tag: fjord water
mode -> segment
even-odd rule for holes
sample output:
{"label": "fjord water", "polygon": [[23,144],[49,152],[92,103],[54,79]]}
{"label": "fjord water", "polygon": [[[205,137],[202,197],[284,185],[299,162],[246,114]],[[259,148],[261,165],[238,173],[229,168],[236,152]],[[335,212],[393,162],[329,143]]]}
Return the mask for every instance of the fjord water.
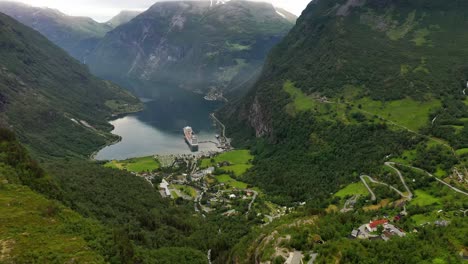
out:
{"label": "fjord water", "polygon": [[[116,144],[106,147],[97,153],[96,160],[121,160],[129,158],[147,156],[157,154],[165,155],[170,154],[188,154],[192,153],[184,140],[183,133],[184,126],[192,126],[199,138],[199,141],[216,141],[217,130],[209,115],[222,105],[219,103],[207,101],[197,95],[191,94],[182,98],[179,96],[165,96],[158,99],[150,100],[144,100],[145,107],[142,112],[131,114],[113,121],[111,123],[114,127],[113,133],[120,136],[122,140]],[[213,151],[217,150],[216,146],[212,143],[201,143],[199,151]]]}

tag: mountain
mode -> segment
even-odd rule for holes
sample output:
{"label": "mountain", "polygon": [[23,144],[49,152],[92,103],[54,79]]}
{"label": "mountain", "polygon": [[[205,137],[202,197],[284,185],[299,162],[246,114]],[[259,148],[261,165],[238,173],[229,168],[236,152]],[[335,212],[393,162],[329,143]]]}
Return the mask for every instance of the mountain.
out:
{"label": "mountain", "polygon": [[138,100],[112,83],[103,81],[91,75],[85,66],[78,62],[37,32],[3,14],[0,14],[0,123],[5,127],[11,127],[18,135],[21,141],[33,150],[34,154],[52,157],[79,156],[88,156],[99,147],[116,139],[110,132],[112,128],[107,122],[107,118],[114,114],[138,110],[139,104]]}
{"label": "mountain", "polygon": [[106,168],[98,162],[91,161],[89,157],[95,150],[118,139],[109,132],[112,128],[107,119],[113,116],[142,109],[139,100],[110,82],[103,81],[91,75],[85,67],[36,31],[3,14],[0,14],[0,203],[0,252],[0,263],[154,263],[155,259],[162,263],[207,263],[206,256],[208,244],[199,242],[208,234],[212,239],[209,243],[224,245],[230,237],[216,237],[217,230],[203,220],[202,215],[193,215],[193,205],[182,203],[175,205],[161,197],[159,190],[142,177],[138,177],[128,172]]}
{"label": "mountain", "polygon": [[75,58],[83,62],[88,54],[97,45],[99,41],[108,31],[112,30],[111,26],[104,23],[99,23],[87,17],[75,17],[66,15],[55,9],[35,7],[16,2],[0,1],[0,12],[4,13],[14,18],[24,24],[38,31],[54,43],[66,51]]}
{"label": "mountain", "polygon": [[[319,0],[311,2],[289,34],[270,53],[261,76],[247,96],[225,108],[220,113],[238,145],[247,144],[257,151],[259,159],[248,177],[282,201],[298,201],[327,196],[345,183],[359,180],[360,173],[380,173],[386,156],[403,158],[434,173],[441,169],[449,176],[454,167],[463,170],[466,165],[468,102],[463,91],[466,87],[468,50],[463,43],[467,40],[466,1],[394,1],[390,0],[352,1]],[[407,152],[418,154],[409,157]]]}
{"label": "mountain", "polygon": [[[235,147],[249,147],[255,157],[254,166],[240,180],[259,186],[273,202],[296,207],[294,213],[271,222],[245,236],[231,252],[230,263],[285,263],[293,260],[318,263],[463,263],[467,253],[467,243],[461,242],[468,229],[466,215],[458,213],[468,205],[468,100],[466,96],[468,73],[468,50],[465,44],[468,39],[467,1],[434,0],[315,0],[310,3],[289,34],[270,53],[261,75],[251,91],[243,98],[229,104],[216,114],[226,126]],[[380,222],[389,222],[369,237],[361,232],[367,226]],[[407,233],[402,238],[389,229],[390,224]]]}
{"label": "mountain", "polygon": [[146,11],[129,22],[108,33],[87,61],[92,72],[103,78],[112,80],[130,88],[139,95],[149,97],[158,95],[164,87],[169,89],[181,88],[199,93],[208,93],[213,97],[220,97],[219,92],[226,93],[235,89],[247,80],[255,77],[259,73],[265,57],[271,47],[281,40],[293,25],[290,15],[279,14],[271,4],[245,1],[231,1],[223,4],[206,1],[188,1],[186,2],[159,2]]}
{"label": "mountain", "polygon": [[142,13],[139,11],[123,10],[125,11],[122,11],[117,15],[105,23],[108,25],[113,28],[115,28],[123,24],[127,23],[134,18],[140,14]]}

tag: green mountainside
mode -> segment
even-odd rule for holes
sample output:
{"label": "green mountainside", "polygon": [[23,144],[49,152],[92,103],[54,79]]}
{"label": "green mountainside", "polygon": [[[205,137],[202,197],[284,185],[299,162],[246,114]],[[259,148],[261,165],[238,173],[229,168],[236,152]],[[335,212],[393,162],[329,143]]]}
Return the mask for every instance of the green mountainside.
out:
{"label": "green mountainside", "polygon": [[54,43],[66,51],[75,58],[82,62],[85,61],[86,57],[95,47],[108,31],[112,30],[113,26],[103,23],[99,23],[87,17],[75,17],[66,15],[55,9],[34,7],[16,2],[0,1],[0,12],[4,13],[14,18],[24,24],[38,31]]}
{"label": "green mountainside", "polygon": [[86,68],[50,42],[44,37],[35,31],[15,21],[6,15],[0,14],[0,92],[1,96],[0,103],[1,121],[4,126],[11,126],[18,135],[23,143],[34,150],[34,154],[52,157],[62,157],[72,155],[89,156],[98,147],[116,139],[110,133],[111,127],[107,122],[107,118],[114,114],[140,109],[138,100],[112,83],[99,80],[91,75]]}
{"label": "green mountainside", "polygon": [[[464,30],[467,24],[464,1],[364,1],[342,1],[322,0],[312,2],[287,37],[271,52],[261,77],[247,97],[221,111],[238,143],[252,136],[263,138],[253,145],[260,158],[251,175],[252,182],[260,182],[265,188],[287,200],[302,200],[336,191],[337,187],[357,178],[360,173],[378,172],[387,154],[398,158],[405,149],[410,150],[421,144],[434,148],[447,149],[448,160],[457,159],[460,164],[466,163],[466,156],[453,154],[454,149],[461,154],[468,145],[466,119],[468,112],[463,91],[466,82],[468,50],[462,44],[468,36]],[[450,174],[453,164],[440,165],[438,161],[432,161],[431,171],[442,170]],[[244,129],[247,122],[252,130]],[[422,163],[424,157],[416,157]]]}
{"label": "green mountainside", "polygon": [[[260,186],[272,201],[290,206],[304,205],[301,209],[264,227],[257,228],[236,245],[230,256],[232,263],[283,263],[288,259],[302,259],[305,263],[314,258],[316,263],[462,263],[468,254],[466,210],[468,203],[468,156],[468,107],[466,93],[468,50],[464,44],[468,38],[467,1],[412,0],[318,0],[311,2],[287,37],[271,51],[260,78],[246,97],[231,103],[219,112],[236,146],[250,147],[255,156],[254,165],[240,180]],[[406,233],[400,238],[382,226],[370,233],[371,239],[354,239],[352,231],[365,224],[378,219],[384,219]]]}
{"label": "green mountainside", "polygon": [[41,192],[46,190],[58,196],[57,188],[41,168],[30,158],[25,150],[17,141],[13,133],[4,129],[0,129],[0,247],[0,263],[65,263],[73,260],[79,263],[104,263],[104,259],[101,254],[106,240],[110,238],[103,227],[96,221],[85,219],[56,201],[47,198],[30,189],[33,188]]}
{"label": "green mountainside", "polygon": [[285,35],[293,25],[290,15],[279,15],[271,4],[246,1],[231,1],[224,4],[215,4],[211,5],[210,1],[160,2],[129,22],[108,33],[87,61],[91,71],[101,77],[112,80],[132,89],[136,94],[148,97],[159,96],[162,88],[156,89],[154,84],[171,89],[176,87],[209,95],[217,99],[243,85],[245,81],[257,76],[268,51]]}
{"label": "green mountainside", "polygon": [[115,28],[123,24],[126,24],[141,13],[140,11],[135,11],[126,10],[122,11],[117,15],[105,23],[113,28]]}
{"label": "green mountainside", "polygon": [[[215,215],[204,217],[193,212],[193,204],[180,200],[172,201],[162,198],[157,187],[157,178],[153,184],[128,172],[107,168],[100,163],[88,160],[89,155],[101,146],[117,139],[109,133],[111,126],[106,122],[110,116],[139,110],[141,106],[136,98],[111,83],[102,81],[90,75],[86,68],[35,31],[0,13],[0,110],[0,202],[2,206],[0,217],[0,263],[11,263],[207,263],[206,251],[213,249],[212,258],[224,259],[237,240],[248,232],[250,220],[241,215],[228,219]],[[2,128],[7,128],[16,134],[21,145],[17,142],[13,133]],[[219,234],[220,228],[225,228],[226,232]],[[39,161],[31,159],[28,152]]]}

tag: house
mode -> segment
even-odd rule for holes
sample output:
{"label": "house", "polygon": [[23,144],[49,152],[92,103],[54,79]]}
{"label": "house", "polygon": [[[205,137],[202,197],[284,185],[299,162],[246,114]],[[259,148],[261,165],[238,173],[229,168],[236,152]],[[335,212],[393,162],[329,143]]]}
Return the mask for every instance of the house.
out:
{"label": "house", "polygon": [[171,194],[169,188],[169,183],[164,179],[163,179],[159,186],[160,190],[161,190],[161,194],[164,194],[166,198],[167,197],[171,197]]}
{"label": "house", "polygon": [[351,235],[353,238],[357,238],[359,234],[359,230],[354,229],[351,233]]}
{"label": "house", "polygon": [[368,232],[375,232],[377,231],[377,227],[380,226],[384,225],[388,223],[388,220],[386,219],[380,219],[382,220],[371,221],[368,225],[367,223],[366,228]]}

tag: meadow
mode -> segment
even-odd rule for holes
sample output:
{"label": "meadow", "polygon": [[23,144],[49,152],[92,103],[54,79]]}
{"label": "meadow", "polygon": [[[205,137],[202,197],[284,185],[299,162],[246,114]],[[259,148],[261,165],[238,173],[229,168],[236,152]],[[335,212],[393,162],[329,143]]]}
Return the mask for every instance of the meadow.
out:
{"label": "meadow", "polygon": [[409,98],[387,102],[375,101],[368,98],[363,98],[356,101],[355,102],[361,109],[370,113],[374,114],[410,129],[416,131],[425,126],[430,121],[429,118],[431,111],[441,107],[441,103],[437,100],[433,100],[422,102],[418,102]]}
{"label": "meadow", "polygon": [[362,182],[356,182],[358,183],[353,183],[348,185],[344,188],[337,192],[334,196],[342,198],[349,196],[356,195],[365,195],[369,194],[367,189]]}
{"label": "meadow", "polygon": [[218,155],[212,159],[202,159],[200,167],[205,168],[212,166],[216,166],[218,162],[219,163],[224,162],[228,162],[232,165],[228,166],[233,171],[241,172],[251,167],[250,163],[253,160],[254,156],[250,154],[249,150],[232,150],[234,151],[225,152]]}
{"label": "meadow", "polygon": [[415,197],[411,202],[411,204],[423,207],[435,204],[439,204],[440,203],[440,199],[437,198],[422,190],[415,190],[414,193],[415,193]]}
{"label": "meadow", "polygon": [[231,185],[230,186],[230,187],[240,189],[246,189],[248,185],[246,183],[238,181],[234,179],[230,176],[226,174],[222,174],[222,175],[215,176],[215,177],[219,183],[223,183]]}
{"label": "meadow", "polygon": [[105,167],[118,169],[121,170],[126,170],[130,172],[140,173],[149,171],[150,172],[160,168],[160,165],[158,161],[151,156],[147,157],[135,158],[122,161],[117,161],[115,160],[111,161],[104,165]]}

